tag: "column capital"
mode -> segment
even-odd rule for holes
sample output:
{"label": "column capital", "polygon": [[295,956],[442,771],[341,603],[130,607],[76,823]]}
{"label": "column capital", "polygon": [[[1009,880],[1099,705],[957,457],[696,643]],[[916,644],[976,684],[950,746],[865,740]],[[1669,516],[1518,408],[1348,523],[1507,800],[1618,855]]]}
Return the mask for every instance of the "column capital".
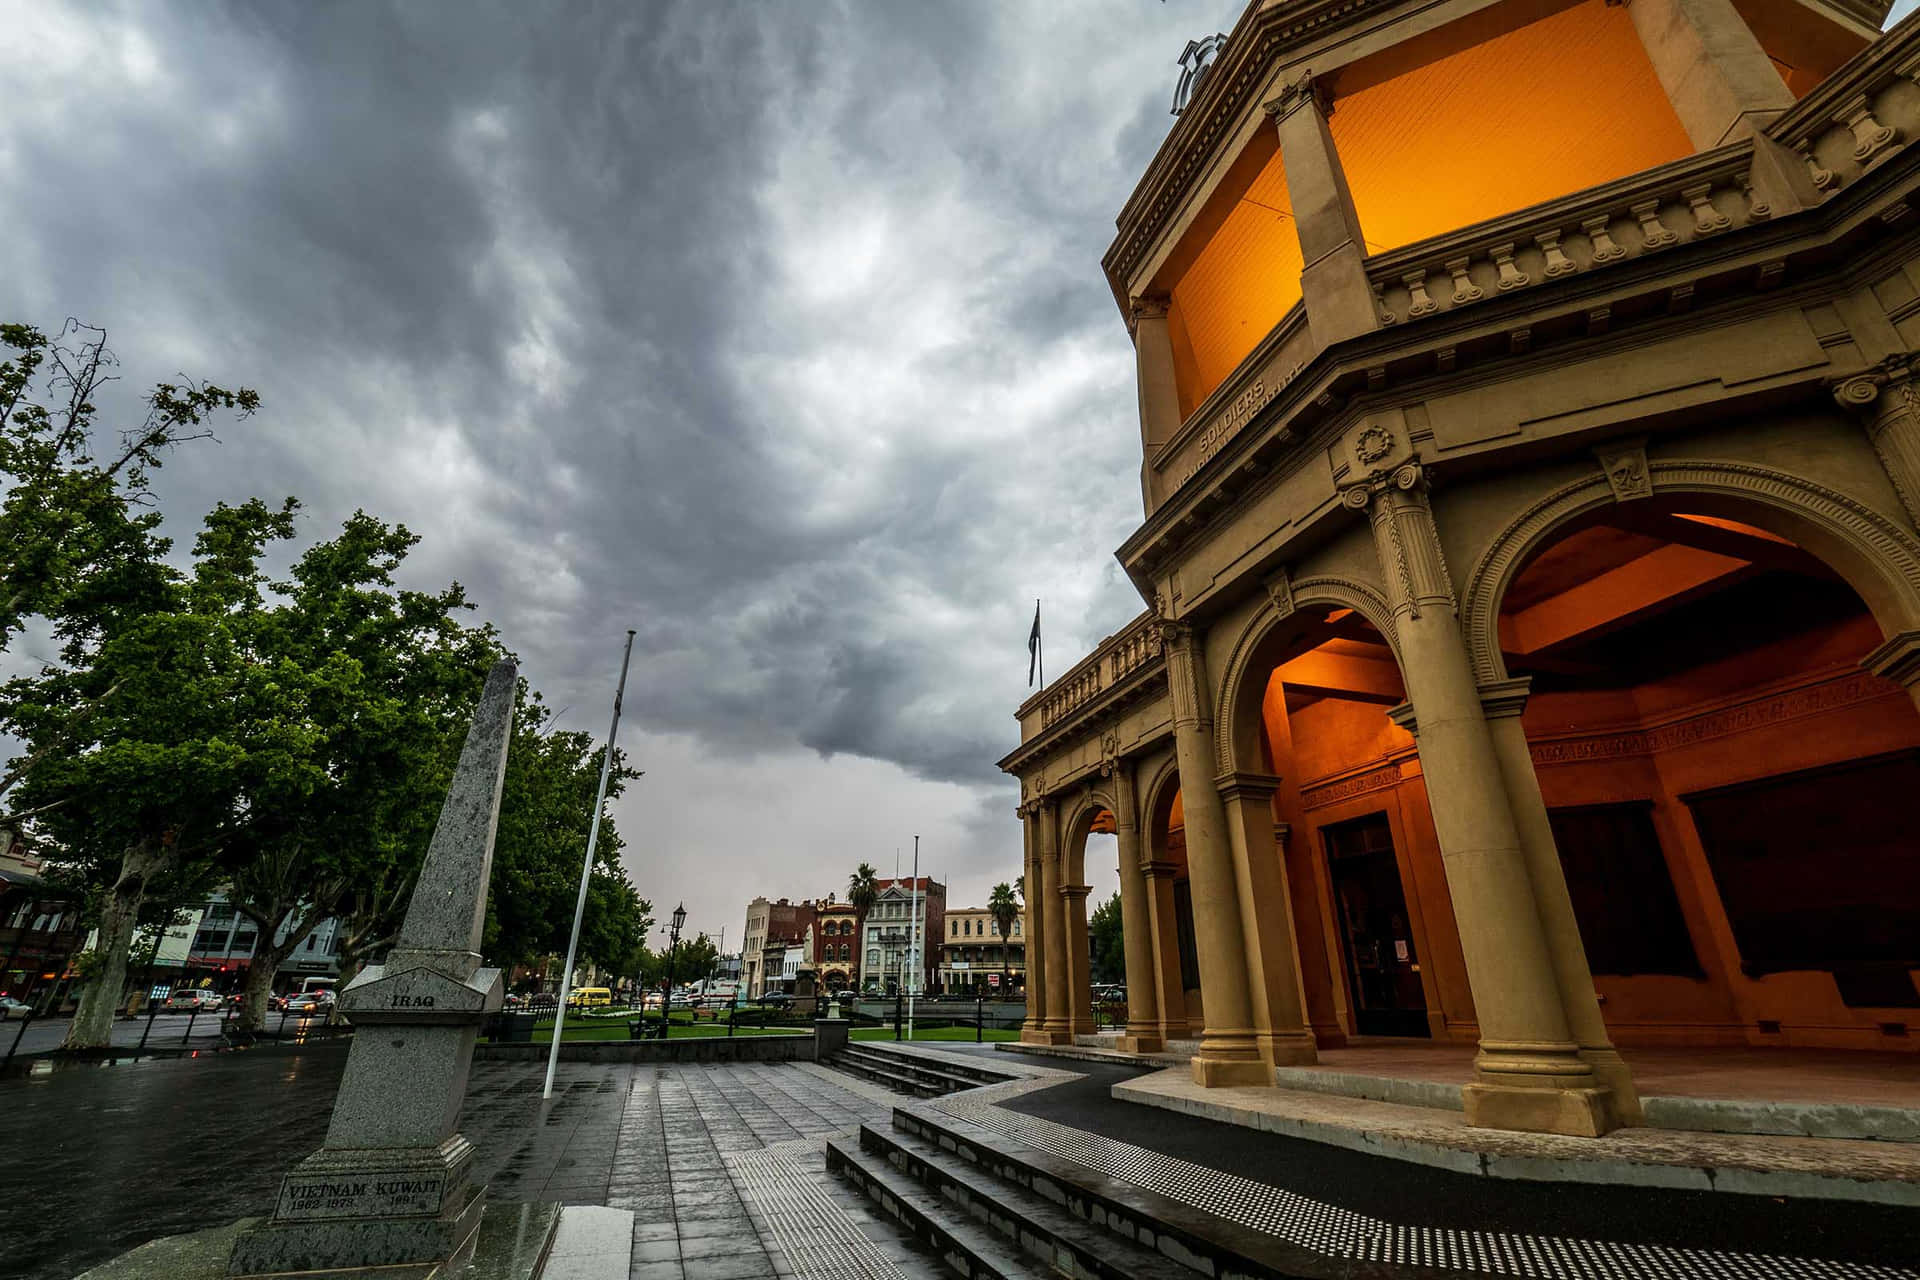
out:
{"label": "column capital", "polygon": [[1223,802],[1230,803],[1239,800],[1258,802],[1269,800],[1281,783],[1281,777],[1247,771],[1231,771],[1216,775],[1215,782],[1216,788]]}
{"label": "column capital", "polygon": [[1396,725],[1414,737],[1418,738],[1418,727],[1415,709],[1410,701],[1404,701],[1387,709],[1385,714]]}
{"label": "column capital", "polygon": [[1897,633],[1862,659],[1860,665],[1870,672],[1909,688],[1920,685],[1920,631],[1908,630]]}
{"label": "column capital", "polygon": [[1144,319],[1164,319],[1168,314],[1171,302],[1169,295],[1148,294],[1129,298],[1128,309],[1130,325]]}
{"label": "column capital", "polygon": [[1479,692],[1483,712],[1490,720],[1521,715],[1530,695],[1531,677],[1518,677],[1479,685]]}
{"label": "column capital", "polygon": [[1172,880],[1177,874],[1179,869],[1178,864],[1170,861],[1151,860],[1142,862],[1141,867],[1142,874],[1149,880],[1162,879]]}
{"label": "column capital", "polygon": [[1059,889],[1060,896],[1064,898],[1077,899],[1084,899],[1091,894],[1091,885],[1062,885]]}
{"label": "column capital", "polygon": [[[1920,368],[1920,355],[1902,352],[1889,355],[1865,370],[1834,380],[1830,388],[1836,402],[1843,408],[1875,417],[1887,407],[1912,407],[1912,380]],[[1882,392],[1892,388],[1901,392],[1904,403],[1898,406],[1878,405]]]}
{"label": "column capital", "polygon": [[1263,110],[1268,117],[1278,122],[1302,107],[1311,104],[1325,117],[1332,114],[1331,95],[1309,69],[1303,71],[1290,82],[1285,85],[1277,96],[1263,104]]}

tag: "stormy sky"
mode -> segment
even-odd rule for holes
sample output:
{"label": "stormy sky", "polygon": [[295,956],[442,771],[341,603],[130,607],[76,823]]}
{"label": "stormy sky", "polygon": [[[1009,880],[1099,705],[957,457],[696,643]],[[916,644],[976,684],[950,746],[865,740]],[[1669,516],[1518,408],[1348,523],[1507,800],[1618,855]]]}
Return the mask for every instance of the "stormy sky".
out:
{"label": "stormy sky", "polygon": [[[181,372],[258,389],[263,412],[173,456],[157,483],[171,531],[183,540],[214,501],[298,494],[311,540],[359,506],[424,535],[407,571],[412,586],[461,580],[571,726],[604,734],[623,630],[639,631],[621,743],[647,775],[617,807],[631,875],[662,917],[684,899],[691,928],[738,937],[747,898],[839,892],[861,859],[889,873],[920,835],[923,863],[968,904],[1021,870],[1015,787],[993,765],[1014,743],[1034,597],[1044,597],[1048,664],[1058,672],[1141,607],[1110,554],[1140,518],[1131,346],[1098,266],[1120,207],[1164,136],[1181,47],[1234,21],[1232,0],[1011,3],[308,3],[64,5],[10,0],[0,13],[0,317],[56,329],[67,315],[107,327],[125,377],[107,406],[124,417],[137,390]],[[1088,860],[1100,894],[1114,882],[1111,853]]]}

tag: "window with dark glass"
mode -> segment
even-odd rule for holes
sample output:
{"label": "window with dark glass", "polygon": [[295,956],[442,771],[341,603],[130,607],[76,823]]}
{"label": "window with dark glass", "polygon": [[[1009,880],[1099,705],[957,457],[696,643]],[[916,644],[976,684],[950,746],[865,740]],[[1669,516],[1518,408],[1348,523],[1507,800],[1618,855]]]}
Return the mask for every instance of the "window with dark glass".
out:
{"label": "window with dark glass", "polygon": [[1597,975],[1651,975],[1704,976],[1686,924],[1652,818],[1652,803],[1648,801],[1561,808],[1548,814],[1591,971]]}

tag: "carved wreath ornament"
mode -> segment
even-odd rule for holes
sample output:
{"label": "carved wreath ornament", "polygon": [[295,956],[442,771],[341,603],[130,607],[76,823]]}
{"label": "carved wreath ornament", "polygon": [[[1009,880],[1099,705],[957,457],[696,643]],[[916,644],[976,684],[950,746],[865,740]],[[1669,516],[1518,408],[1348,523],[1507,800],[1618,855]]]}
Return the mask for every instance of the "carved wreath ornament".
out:
{"label": "carved wreath ornament", "polygon": [[1370,465],[1384,459],[1393,449],[1393,439],[1391,433],[1376,424],[1367,426],[1357,435],[1354,446],[1356,458],[1362,465]]}

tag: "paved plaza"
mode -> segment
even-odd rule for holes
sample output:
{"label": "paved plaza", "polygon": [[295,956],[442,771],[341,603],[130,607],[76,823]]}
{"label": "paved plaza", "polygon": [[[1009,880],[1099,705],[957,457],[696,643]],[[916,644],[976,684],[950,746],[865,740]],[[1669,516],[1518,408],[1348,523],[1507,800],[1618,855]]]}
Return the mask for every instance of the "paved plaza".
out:
{"label": "paved plaza", "polygon": [[[1403,1274],[1366,1251],[1404,1240],[1410,1248],[1512,1250],[1594,1258],[1608,1275],[1920,1276],[1920,1212],[1889,1206],[1554,1183],[1504,1184],[1237,1128],[1112,1100],[1112,1085],[1139,1075],[1137,1068],[1000,1053],[968,1058],[1024,1077],[919,1103],[815,1063],[562,1064],[555,1099],[542,1102],[539,1066],[505,1059],[476,1061],[460,1125],[478,1149],[478,1170],[496,1201],[551,1201],[632,1210],[635,1224],[631,1280],[915,1280],[940,1274],[936,1259],[826,1168],[825,1140],[889,1126],[897,1105],[1081,1167],[1310,1248],[1346,1248],[1366,1274]],[[9,1125],[0,1174],[0,1274],[25,1280],[65,1280],[148,1239],[212,1227],[268,1209],[284,1168],[319,1145],[346,1057],[343,1045],[321,1045],[57,1072],[0,1082],[0,1105]],[[1438,1269],[1454,1275],[1533,1273],[1456,1264]],[[1344,1245],[1321,1240],[1327,1223],[1340,1224]]]}

